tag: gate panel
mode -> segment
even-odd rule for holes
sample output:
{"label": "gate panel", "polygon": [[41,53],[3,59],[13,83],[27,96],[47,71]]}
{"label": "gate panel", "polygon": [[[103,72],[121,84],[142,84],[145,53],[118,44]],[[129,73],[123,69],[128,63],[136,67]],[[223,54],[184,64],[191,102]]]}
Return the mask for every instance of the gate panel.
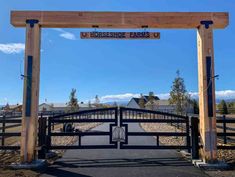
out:
{"label": "gate panel", "polygon": [[[120,143],[120,149],[186,149],[190,152],[191,148],[190,144],[189,125],[189,118],[186,116],[177,115],[173,114],[154,111],[142,109],[126,108],[122,107],[121,109],[120,107],[120,127],[122,127],[125,131],[125,140],[121,142]],[[167,123],[176,126],[181,126],[184,130],[181,132],[144,132],[146,131],[140,132],[134,132],[129,130],[128,128],[129,124],[133,124],[131,123]],[[145,136],[155,136],[156,138],[156,145],[142,145],[144,144],[136,145],[130,145],[129,142],[129,138],[132,137],[143,137]],[[171,136],[184,137],[185,139],[185,145],[161,145],[159,138],[165,136]]]}
{"label": "gate panel", "polygon": [[[113,141],[112,132],[113,128],[117,126],[118,124],[118,116],[117,111],[119,110],[115,107],[116,108],[105,108],[89,110],[76,112],[62,115],[58,115],[53,117],[49,117],[48,122],[48,145],[47,145],[49,149],[110,149],[117,148],[118,146],[117,142]],[[72,129],[71,131],[66,131],[65,125],[71,124],[71,125],[75,124],[79,124],[82,123],[108,123],[109,127],[107,131],[81,131]],[[78,143],[73,145],[53,145],[52,142],[51,138],[56,136],[59,137],[73,136],[78,137]],[[87,145],[82,143],[82,138],[87,137],[96,137],[98,138],[102,136],[108,137],[109,144],[101,145],[97,144]],[[51,128],[53,123],[55,127],[56,125],[61,124],[63,125],[63,131],[52,131]]]}

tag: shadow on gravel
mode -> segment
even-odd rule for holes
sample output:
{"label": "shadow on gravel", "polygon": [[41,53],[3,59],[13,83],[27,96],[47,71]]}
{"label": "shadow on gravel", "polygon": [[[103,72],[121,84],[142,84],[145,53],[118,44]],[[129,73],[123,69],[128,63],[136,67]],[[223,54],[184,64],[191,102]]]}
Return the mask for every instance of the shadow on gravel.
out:
{"label": "shadow on gravel", "polygon": [[127,159],[123,158],[111,159],[91,159],[93,160],[85,159],[87,160],[73,158],[75,159],[64,159],[60,161],[55,162],[53,166],[57,168],[63,167],[68,168],[91,168],[118,167],[143,167],[162,166],[176,166],[174,167],[180,166],[178,167],[187,166],[192,166],[192,164],[191,163],[184,160],[182,160],[178,158],[143,158]]}

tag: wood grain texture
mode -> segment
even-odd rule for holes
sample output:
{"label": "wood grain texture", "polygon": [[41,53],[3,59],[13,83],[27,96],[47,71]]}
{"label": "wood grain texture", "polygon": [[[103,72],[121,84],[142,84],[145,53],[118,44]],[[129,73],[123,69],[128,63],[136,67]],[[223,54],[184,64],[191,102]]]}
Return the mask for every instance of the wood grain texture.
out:
{"label": "wood grain texture", "polygon": [[222,12],[94,12],[72,11],[11,11],[11,24],[16,27],[25,27],[26,25],[25,21],[28,19],[35,19],[39,20],[40,26],[44,28],[91,28],[95,27],[102,28],[141,28],[145,27],[152,28],[181,28],[185,29],[192,28],[197,28],[200,26],[200,22],[204,20],[212,20],[214,23],[213,28],[224,28],[228,25],[229,21],[229,17],[228,13]]}
{"label": "wood grain texture", "polygon": [[201,142],[203,146],[201,153],[202,159],[207,162],[215,162],[217,159],[217,144],[216,121],[216,113],[215,90],[215,81],[213,77],[212,79],[211,77],[212,92],[213,96],[212,95],[213,111],[213,117],[209,117],[208,114],[208,95],[207,91],[208,87],[207,80],[206,57],[210,56],[212,61],[210,62],[212,63],[211,68],[211,73],[212,77],[214,76],[214,60],[213,37],[213,29],[212,25],[211,27],[207,29],[203,26],[200,26],[197,33],[198,56],[198,76],[199,98],[199,106],[200,114],[199,112],[200,120],[200,128]]}
{"label": "wood grain texture", "polygon": [[21,145],[21,162],[31,162],[36,159],[36,153],[35,148],[36,150],[37,134],[38,115],[39,93],[39,87],[40,65],[40,49],[41,33],[41,29],[39,25],[35,24],[33,28],[28,24],[27,23],[26,32],[26,37],[25,60],[25,67],[26,69],[28,64],[27,61],[28,56],[33,56],[32,69],[31,100],[31,104],[30,109],[31,115],[29,116],[26,115],[26,111],[27,87],[27,71],[25,68],[24,77],[24,83],[23,106],[22,124]]}

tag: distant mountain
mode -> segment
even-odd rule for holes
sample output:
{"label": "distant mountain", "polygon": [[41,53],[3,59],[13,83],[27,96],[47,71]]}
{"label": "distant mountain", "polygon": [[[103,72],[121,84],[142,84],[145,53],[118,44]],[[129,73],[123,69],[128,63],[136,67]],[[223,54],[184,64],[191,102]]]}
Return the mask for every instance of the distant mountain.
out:
{"label": "distant mountain", "polygon": [[129,101],[114,101],[112,102],[106,102],[102,104],[112,105],[110,106],[114,105],[115,102],[119,105],[117,106],[127,106],[127,105]]}

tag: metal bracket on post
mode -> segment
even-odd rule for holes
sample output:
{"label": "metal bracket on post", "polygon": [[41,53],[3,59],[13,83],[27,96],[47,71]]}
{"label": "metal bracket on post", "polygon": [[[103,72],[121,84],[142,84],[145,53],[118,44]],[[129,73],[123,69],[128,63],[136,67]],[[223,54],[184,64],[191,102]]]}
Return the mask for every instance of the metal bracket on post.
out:
{"label": "metal bracket on post", "polygon": [[209,29],[210,25],[214,24],[213,23],[213,21],[209,20],[205,20],[207,21],[203,21],[199,22],[202,24],[200,25],[204,25],[206,29]]}
{"label": "metal bracket on post", "polygon": [[211,56],[207,56],[206,59],[206,65],[207,81],[207,93],[208,109],[208,117],[213,117],[213,100],[212,85],[212,72],[211,70],[212,60]]}
{"label": "metal bracket on post", "polygon": [[27,21],[26,19],[26,24],[30,24],[30,27],[33,28],[34,26],[34,24],[38,24],[39,22],[39,20],[33,19],[28,19]]}
{"label": "metal bracket on post", "polygon": [[25,113],[26,117],[30,117],[31,115],[31,103],[32,87],[32,77],[33,61],[33,56],[28,56],[27,61],[28,59],[27,64],[28,62],[27,66],[27,70],[26,85],[27,86],[26,91],[27,89],[26,94],[26,104]]}

